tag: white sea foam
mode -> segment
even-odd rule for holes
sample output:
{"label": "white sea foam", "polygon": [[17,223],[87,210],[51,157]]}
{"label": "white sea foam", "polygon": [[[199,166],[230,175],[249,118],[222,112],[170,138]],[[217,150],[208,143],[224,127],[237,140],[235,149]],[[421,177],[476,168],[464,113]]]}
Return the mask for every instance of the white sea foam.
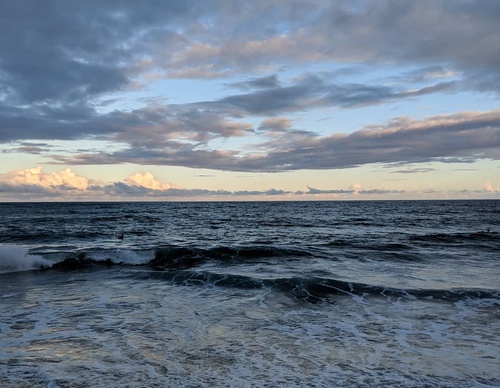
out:
{"label": "white sea foam", "polygon": [[[497,373],[498,321],[493,314],[476,307],[476,303],[447,303],[417,299],[365,298],[365,303],[354,303],[350,297],[338,296],[334,303],[309,305],[268,289],[244,289],[210,286],[179,286],[163,280],[131,276],[132,272],[142,273],[142,269],[130,270],[116,266],[111,271],[82,271],[69,274],[51,270],[39,276],[0,281],[0,293],[15,294],[11,299],[1,301],[4,308],[0,311],[0,375],[5,376],[4,386],[72,386],[83,380],[90,386],[255,386],[259,385],[336,387],[345,386],[393,387],[402,386],[498,387]],[[468,308],[467,320],[456,313]]]}
{"label": "white sea foam", "polygon": [[126,249],[112,249],[114,250],[109,250],[97,252],[89,254],[89,256],[92,260],[101,261],[109,260],[116,264],[137,265],[141,265],[146,264],[153,259],[155,255],[153,250],[137,251]]}
{"label": "white sea foam", "polygon": [[28,249],[15,245],[4,245],[0,247],[0,273],[4,273],[35,270],[44,267],[49,267],[53,265],[53,262],[51,262],[39,255],[30,255]]}

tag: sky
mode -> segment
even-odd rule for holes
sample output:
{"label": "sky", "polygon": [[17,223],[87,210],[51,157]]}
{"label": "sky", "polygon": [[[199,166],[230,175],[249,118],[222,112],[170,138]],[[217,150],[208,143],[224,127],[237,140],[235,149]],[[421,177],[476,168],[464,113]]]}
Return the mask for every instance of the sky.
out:
{"label": "sky", "polygon": [[243,200],[350,200],[500,198],[500,1],[496,0],[152,0],[148,1],[88,0],[1,0],[0,5],[0,201]]}

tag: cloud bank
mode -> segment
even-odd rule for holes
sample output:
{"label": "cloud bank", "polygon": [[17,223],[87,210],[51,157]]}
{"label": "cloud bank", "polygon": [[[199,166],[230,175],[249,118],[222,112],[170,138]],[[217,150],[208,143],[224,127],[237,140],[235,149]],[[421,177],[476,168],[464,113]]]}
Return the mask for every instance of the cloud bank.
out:
{"label": "cloud bank", "polygon": [[[114,182],[106,182],[77,175],[70,168],[56,172],[45,172],[41,166],[29,169],[23,170],[14,170],[4,174],[0,174],[0,200],[17,201],[25,200],[46,201],[60,200],[91,201],[157,200],[257,200],[303,200],[326,199],[368,199],[395,198],[405,199],[408,191],[379,188],[366,188],[360,183],[356,182],[345,188],[335,188],[327,189],[308,186],[306,190],[299,190],[293,191],[276,188],[271,188],[260,190],[242,190],[236,191],[193,188],[186,188],[167,182],[162,182],[149,172],[136,172],[123,180]],[[459,194],[466,195],[471,194],[494,198],[500,191],[488,181],[484,183],[483,189],[470,193],[466,190],[462,190]],[[432,190],[423,194],[433,194],[437,192]]]}
{"label": "cloud bank", "polygon": [[0,175],[0,198],[28,198],[35,194],[40,198],[56,199],[60,198],[84,200],[93,200],[102,198],[120,200],[134,198],[170,199],[224,197],[268,197],[292,194],[292,192],[275,189],[248,191],[238,191],[195,189],[189,189],[167,182],[161,182],[152,174],[148,172],[138,172],[131,175],[122,181],[114,182],[106,182],[89,179],[76,175],[70,168],[59,172],[45,172],[41,166],[24,170],[16,170]]}
{"label": "cloud bank", "polygon": [[[0,2],[0,142],[1,151],[44,156],[49,162],[70,165],[131,163],[141,165],[165,165],[233,171],[276,171],[343,168],[375,163],[413,163],[439,161],[471,161],[500,158],[500,110],[466,111],[418,119],[403,116],[348,131],[332,124],[329,134],[320,134],[312,124],[301,124],[300,117],[322,109],[355,110],[434,96],[475,93],[498,99],[500,80],[499,0],[419,0],[339,1],[287,0],[265,1],[215,0],[184,2],[166,0],[152,3],[104,1],[22,2],[9,0]],[[136,95],[147,94],[159,80],[216,80],[225,86],[224,94],[180,103],[168,102],[178,90],[166,90],[164,95],[142,100]],[[68,169],[65,176],[31,172],[30,179],[13,177],[10,184],[26,179],[23,184],[34,189],[76,191],[98,185],[72,176]],[[107,190],[184,190],[155,181],[151,176],[137,175]],[[53,141],[102,142],[110,145],[60,150],[53,146]],[[396,69],[393,77],[369,75],[381,69]],[[135,100],[128,106],[123,102],[129,97]]]}
{"label": "cloud bank", "polygon": [[68,157],[54,158],[65,164],[109,164],[129,162],[140,164],[174,165],[235,171],[263,171],[270,172],[305,169],[324,169],[345,168],[375,163],[410,163],[436,161],[469,162],[478,159],[500,159],[500,110],[485,112],[463,112],[458,114],[433,116],[423,120],[416,120],[409,117],[398,117],[385,124],[369,126],[352,133],[339,133],[328,136],[320,136],[310,132],[289,130],[289,120],[276,118],[263,120],[260,129],[273,139],[263,144],[256,152],[234,152],[207,150],[176,144],[170,147],[158,149],[152,144],[147,147],[140,145],[110,153],[84,154]]}

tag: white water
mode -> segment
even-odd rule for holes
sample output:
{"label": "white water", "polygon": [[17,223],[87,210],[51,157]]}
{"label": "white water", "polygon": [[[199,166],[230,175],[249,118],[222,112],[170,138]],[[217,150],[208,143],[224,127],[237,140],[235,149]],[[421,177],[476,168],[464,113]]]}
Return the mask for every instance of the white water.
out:
{"label": "white water", "polygon": [[453,303],[441,301],[375,297],[353,298],[346,296],[333,297],[332,303],[312,305],[268,289],[239,289],[218,287],[212,284],[181,286],[163,280],[148,277],[149,271],[135,267],[112,268],[95,271],[23,273],[0,276],[0,344],[0,387],[139,386],[220,386],[231,387],[289,386],[342,387],[349,386],[372,387],[428,386],[451,387],[485,387],[498,385],[498,358],[500,319],[497,300],[464,300]]}
{"label": "white water", "polygon": [[111,260],[114,264],[137,265],[141,265],[146,264],[152,260],[155,256],[154,250],[135,251],[128,249],[111,249],[92,253],[91,251],[88,256],[88,257],[96,261],[100,261]]}
{"label": "white water", "polygon": [[49,267],[53,265],[53,263],[38,255],[32,255],[28,254],[28,249],[15,245],[4,245],[0,247],[0,273],[16,272],[21,271],[27,271],[39,269],[43,267]]}
{"label": "white water", "polygon": [[[50,254],[45,255],[51,259],[48,259],[42,255],[30,254],[28,249],[18,245],[0,245],[0,273],[7,273],[25,271],[39,270],[45,268],[50,268],[56,263],[64,260],[68,255],[60,253]],[[153,250],[136,251],[128,249],[111,249],[93,252],[88,253],[88,258],[97,261],[102,261],[109,260],[114,264],[137,265],[142,265],[147,263],[153,259],[155,254]]]}

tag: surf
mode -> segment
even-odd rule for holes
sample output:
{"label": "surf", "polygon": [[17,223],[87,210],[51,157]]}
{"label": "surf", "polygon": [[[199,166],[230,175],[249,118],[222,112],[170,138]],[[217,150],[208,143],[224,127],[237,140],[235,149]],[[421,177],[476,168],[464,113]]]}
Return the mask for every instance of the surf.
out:
{"label": "surf", "polygon": [[4,273],[26,271],[36,270],[52,266],[51,262],[40,255],[29,254],[29,250],[21,246],[15,245],[4,245],[0,247],[0,273]]}

